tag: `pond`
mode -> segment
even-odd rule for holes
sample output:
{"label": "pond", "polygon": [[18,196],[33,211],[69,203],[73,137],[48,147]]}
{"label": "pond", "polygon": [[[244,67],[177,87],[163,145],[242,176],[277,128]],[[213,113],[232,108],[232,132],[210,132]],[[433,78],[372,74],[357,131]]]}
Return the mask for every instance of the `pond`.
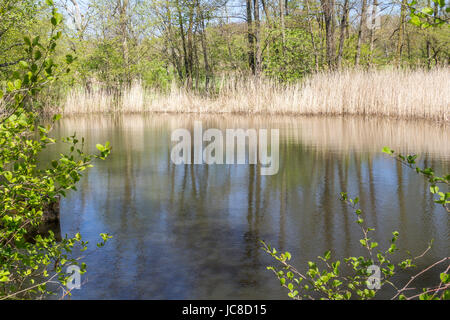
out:
{"label": "pond", "polygon": [[[443,208],[435,205],[424,178],[381,152],[383,145],[398,151],[420,154],[419,165],[435,168],[437,174],[448,174],[450,165],[450,131],[445,125],[422,121],[332,117],[130,114],[131,115],[81,116],[63,118],[53,132],[53,136],[60,137],[76,134],[85,138],[87,150],[95,151],[95,144],[110,141],[113,148],[111,155],[106,161],[99,161],[87,172],[79,183],[77,192],[71,192],[61,203],[61,233],[72,235],[79,231],[91,245],[84,260],[88,266],[88,273],[82,276],[82,288],[73,292],[73,299],[287,299],[287,292],[279,286],[279,282],[266,267],[275,263],[261,248],[259,240],[263,240],[279,250],[292,252],[294,266],[303,271],[308,262],[330,249],[334,260],[363,253],[359,241],[361,234],[352,211],[339,200],[340,191],[347,191],[352,197],[359,196],[367,224],[375,228],[373,235],[384,249],[396,230],[400,233],[399,244],[401,258],[407,248],[417,257],[434,238],[433,248],[418,263],[418,270],[449,254],[450,217]],[[193,130],[194,121],[200,121],[204,129],[216,128],[224,132],[228,128],[279,129],[279,169],[276,175],[260,175],[260,164],[204,164],[174,165],[171,160],[171,132],[179,127]],[[101,232],[110,233],[114,237],[104,248],[94,249]],[[45,158],[56,158],[65,146],[58,144],[48,149]],[[440,275],[437,267],[418,282],[418,286]],[[404,281],[410,274],[404,271],[397,280]],[[379,298],[390,297],[388,292]]]}

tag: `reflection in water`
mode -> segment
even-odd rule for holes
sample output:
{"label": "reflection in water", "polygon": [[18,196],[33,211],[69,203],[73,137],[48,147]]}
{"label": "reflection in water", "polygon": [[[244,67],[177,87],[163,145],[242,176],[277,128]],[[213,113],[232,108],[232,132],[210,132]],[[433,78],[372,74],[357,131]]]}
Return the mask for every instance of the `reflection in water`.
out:
{"label": "reflection in water", "polygon": [[[332,248],[336,258],[362,253],[359,243],[360,234],[351,211],[338,200],[341,190],[359,196],[368,224],[376,228],[374,235],[384,247],[395,229],[400,232],[399,247],[411,249],[414,255],[425,248],[429,240],[435,239],[433,249],[418,267],[428,264],[449,253],[449,215],[434,204],[423,178],[380,153],[381,146],[388,145],[399,151],[420,153],[423,164],[434,167],[437,172],[448,172],[450,152],[448,142],[450,135],[447,127],[424,122],[398,121],[375,119],[265,117],[160,115],[124,115],[115,116],[64,118],[54,134],[61,136],[76,133],[86,138],[86,147],[94,152],[96,143],[109,140],[114,148],[109,159],[94,166],[80,182],[79,191],[71,194],[61,202],[62,232],[70,234],[80,232],[91,243],[95,243],[100,232],[109,232],[115,237],[106,247],[87,255],[88,281],[81,290],[74,293],[74,298],[144,298],[149,299],[286,298],[286,294],[265,267],[274,262],[260,249],[259,238],[282,250],[289,250],[293,255],[295,264],[300,267]],[[278,128],[280,132],[280,169],[276,176],[260,176],[260,165],[174,165],[170,162],[171,130],[178,128],[192,129],[193,121],[200,119],[204,128]],[[49,151],[48,158],[60,152],[61,146],[53,146]]]}

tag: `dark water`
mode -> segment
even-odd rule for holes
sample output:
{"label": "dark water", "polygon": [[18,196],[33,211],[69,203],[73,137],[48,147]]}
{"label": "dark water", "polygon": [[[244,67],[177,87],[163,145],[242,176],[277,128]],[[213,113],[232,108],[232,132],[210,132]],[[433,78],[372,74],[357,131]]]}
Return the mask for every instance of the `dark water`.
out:
{"label": "dark water", "polygon": [[[418,263],[419,268],[428,265],[449,254],[449,217],[443,208],[434,205],[423,178],[381,153],[382,146],[387,145],[395,149],[420,154],[421,164],[433,167],[438,173],[448,173],[450,161],[449,132],[448,127],[421,122],[331,118],[319,118],[158,115],[130,115],[126,116],[79,117],[63,119],[54,134],[58,136],[76,135],[85,137],[88,149],[94,151],[96,143],[112,142],[113,152],[107,160],[98,162],[85,175],[78,186],[78,192],[72,192],[61,203],[62,233],[72,235],[79,231],[92,245],[85,259],[89,272],[82,277],[82,288],[73,292],[73,299],[287,299],[286,293],[265,266],[275,263],[260,249],[259,238],[279,249],[290,251],[297,269],[304,270],[306,263],[331,248],[334,259],[362,253],[359,242],[361,234],[351,211],[339,201],[339,192],[346,191],[354,196],[359,195],[368,224],[376,229],[374,236],[384,249],[394,230],[400,231],[399,247],[403,251],[408,248],[415,256],[422,252],[430,240],[434,239],[433,249]],[[260,165],[173,165],[170,160],[170,133],[177,128],[191,128],[194,120],[202,121],[203,128],[276,128],[280,130],[280,169],[276,176],[259,175]],[[101,232],[111,233],[114,237],[104,248],[93,250]],[[64,148],[59,145],[52,147],[46,156],[55,157]],[[418,285],[438,276],[438,267]],[[403,272],[397,280],[402,281],[409,275]]]}

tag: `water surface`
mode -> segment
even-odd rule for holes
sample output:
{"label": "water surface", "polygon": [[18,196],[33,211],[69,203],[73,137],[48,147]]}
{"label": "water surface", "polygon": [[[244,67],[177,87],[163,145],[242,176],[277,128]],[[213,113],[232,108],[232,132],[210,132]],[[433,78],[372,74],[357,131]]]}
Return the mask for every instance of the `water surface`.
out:
{"label": "water surface", "polygon": [[[434,205],[424,178],[381,153],[381,148],[386,145],[398,151],[421,154],[421,165],[431,166],[439,173],[448,173],[450,161],[450,132],[446,126],[426,122],[355,118],[299,117],[196,116],[180,115],[117,115],[64,118],[54,132],[55,137],[76,134],[85,137],[87,150],[95,151],[95,143],[111,142],[113,149],[111,156],[105,161],[96,162],[80,181],[77,192],[72,192],[61,203],[62,233],[72,235],[79,231],[93,248],[102,231],[115,236],[103,249],[89,250],[85,260],[88,266],[81,290],[74,291],[73,299],[283,299],[288,296],[265,266],[275,263],[260,248],[259,239],[264,240],[280,250],[291,251],[295,265],[303,271],[306,263],[331,248],[335,259],[362,253],[359,243],[361,234],[351,211],[339,201],[340,191],[347,191],[353,196],[359,195],[368,224],[376,229],[374,236],[384,248],[395,229],[400,232],[399,247],[418,255],[434,239],[433,249],[418,265],[423,267],[449,254],[449,217],[443,208]],[[192,129],[194,120],[200,120],[205,128],[276,128],[280,130],[280,167],[277,176],[260,176],[260,165],[173,165],[170,160],[170,133],[177,128]],[[57,145],[50,148],[45,157],[54,158],[65,147]],[[437,268],[429,277],[439,277]]]}

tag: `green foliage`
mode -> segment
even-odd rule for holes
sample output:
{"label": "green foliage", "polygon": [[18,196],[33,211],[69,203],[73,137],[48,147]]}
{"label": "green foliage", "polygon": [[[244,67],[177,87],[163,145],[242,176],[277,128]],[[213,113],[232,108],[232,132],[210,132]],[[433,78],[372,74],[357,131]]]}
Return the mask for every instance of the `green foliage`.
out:
{"label": "green foliage", "polygon": [[[46,284],[57,279],[63,284],[68,280],[63,268],[70,264],[80,265],[83,272],[86,267],[75,258],[70,256],[75,245],[79,245],[85,251],[87,245],[78,234],[72,238],[66,237],[58,242],[51,231],[46,235],[37,235],[29,242],[30,233],[43,223],[43,215],[48,205],[58,200],[60,196],[65,196],[68,190],[76,190],[75,184],[79,181],[84,170],[92,166],[92,159],[104,159],[110,152],[109,144],[98,147],[101,152],[97,155],[89,155],[84,153],[79,141],[75,135],[64,139],[69,146],[70,152],[51,162],[51,166],[45,169],[39,169],[38,156],[44,149],[56,141],[48,136],[51,126],[36,125],[36,115],[20,108],[0,125],[0,261],[0,273],[2,277],[0,288],[0,298],[32,297],[36,294],[47,294]],[[103,243],[108,237],[102,236]],[[38,284],[35,279],[41,279]],[[37,132],[39,138],[35,138]]]}
{"label": "green foliage", "polygon": [[449,23],[448,15],[450,12],[450,7],[446,6],[446,0],[432,0],[434,4],[434,8],[427,6],[420,9],[416,7],[418,1],[414,0],[408,4],[410,11],[410,18],[409,23],[424,29],[431,27],[438,27]]}
{"label": "green foliage", "polygon": [[[2,117],[3,120],[16,112],[18,108],[22,107],[26,110],[36,110],[42,107],[37,98],[42,89],[47,85],[55,81],[61,73],[60,67],[55,62],[53,58],[57,42],[61,37],[63,33],[59,30],[62,17],[53,6],[51,10],[52,27],[49,33],[49,39],[43,42],[39,35],[34,37],[24,36],[23,39],[24,44],[22,48],[23,54],[23,58],[18,62],[18,67],[11,75],[9,79],[5,81],[6,85],[6,90],[2,94],[2,100],[0,100],[0,110],[3,112]],[[72,63],[75,59],[68,54],[65,59],[68,64]],[[64,72],[70,72],[69,67]]]}
{"label": "green foliage", "polygon": [[157,59],[154,60],[141,62],[137,67],[138,69],[138,73],[141,74],[141,77],[145,85],[150,87],[157,88],[165,89],[169,87],[174,78],[167,70],[167,66],[165,62]]}
{"label": "green foliage", "polygon": [[107,39],[102,41],[84,58],[82,58],[83,62],[82,67],[87,75],[97,74],[96,75],[99,81],[109,86],[122,83],[125,78],[124,62],[122,53],[118,44],[118,39]]}
{"label": "green foliage", "polygon": [[20,1],[10,0],[0,0],[0,64],[4,64],[5,68],[0,68],[0,80],[10,76],[12,72],[9,66],[15,65],[19,59],[23,59],[23,38],[24,30],[30,30],[37,24],[37,14],[40,8],[36,1],[32,0],[24,0]]}
{"label": "green foliage", "polygon": [[[368,254],[359,256],[353,256],[343,259],[342,265],[340,260],[332,261],[330,251],[325,252],[323,256],[318,256],[319,262],[308,261],[308,269],[304,274],[289,263],[291,256],[290,252],[278,253],[276,249],[262,241],[262,249],[280,263],[278,267],[272,266],[266,267],[276,275],[282,286],[288,289],[288,296],[293,299],[315,299],[315,298],[336,300],[357,299],[371,299],[376,297],[377,292],[387,285],[392,286],[396,292],[392,299],[408,300],[418,298],[422,300],[450,299],[450,286],[449,263],[444,272],[440,274],[440,282],[438,286],[423,289],[422,293],[408,295],[411,283],[418,277],[438,264],[448,263],[449,257],[444,258],[423,270],[414,276],[401,288],[390,280],[400,271],[415,267],[414,262],[425,254],[431,247],[431,242],[425,251],[417,257],[409,257],[400,261],[396,266],[392,261],[393,256],[398,252],[397,243],[399,233],[394,231],[387,247],[383,250],[379,248],[379,243],[373,239],[371,235],[375,229],[365,226],[362,210],[358,206],[359,198],[351,198],[343,191],[340,199],[354,210],[356,224],[360,226],[363,237],[358,241]],[[439,194],[440,198],[434,202],[443,205],[448,210],[448,193],[439,192],[438,183],[448,184],[449,175],[442,177],[436,177],[431,168],[421,169],[415,166],[416,155],[405,156],[399,155],[395,158],[425,176],[431,184],[430,193]],[[373,266],[377,266],[380,271],[379,286],[370,286],[372,279]],[[393,156],[396,152],[385,146],[383,152]],[[342,266],[346,266],[351,272],[343,272]]]}
{"label": "green foliage", "polygon": [[[6,91],[0,91],[0,109],[4,112],[0,125],[0,299],[36,298],[53,292],[47,285],[56,283],[62,287],[70,276],[65,273],[64,268],[69,265],[79,265],[82,273],[86,271],[86,265],[71,255],[74,248],[79,247],[81,251],[87,250],[87,242],[83,241],[80,233],[71,238],[66,236],[59,242],[51,230],[44,234],[35,231],[43,224],[45,211],[55,202],[66,195],[67,190],[76,190],[76,185],[85,170],[92,166],[92,161],[96,159],[104,159],[109,155],[111,148],[108,143],[96,146],[100,153],[93,155],[87,154],[83,151],[84,139],[80,141],[75,135],[63,139],[62,142],[68,144],[69,151],[49,163],[47,168],[41,168],[38,162],[39,154],[50,145],[57,142],[48,135],[52,126],[61,117],[56,114],[49,125],[40,125],[35,110],[39,106],[37,98],[39,93],[44,87],[58,78],[57,72],[58,67],[53,61],[52,56],[61,33],[56,31],[62,20],[62,16],[52,7],[51,23],[53,27],[47,42],[43,45],[39,37],[24,37],[26,58],[20,61],[20,68],[7,83]],[[97,246],[102,247],[111,236],[105,234],[101,234],[101,241]],[[70,64],[75,60],[72,56],[66,55],[66,63]]]}
{"label": "green foliage", "polygon": [[383,152],[393,157],[403,165],[414,170],[419,174],[423,175],[427,179],[430,184],[430,192],[437,197],[434,202],[441,205],[450,213],[450,192],[446,191],[446,192],[441,191],[438,185],[444,186],[448,189],[450,182],[450,173],[443,176],[436,176],[432,168],[423,168],[418,167],[416,163],[417,155],[408,155],[396,154],[395,151],[387,147],[383,147]]}
{"label": "green foliage", "polygon": [[294,81],[300,79],[306,75],[312,73],[315,67],[314,62],[314,58],[312,52],[312,48],[308,39],[308,35],[303,29],[286,29],[286,41],[283,48],[282,39],[280,35],[274,37],[274,41],[270,49],[270,53],[267,54],[264,61],[265,67],[264,71],[266,75],[285,81]]}

